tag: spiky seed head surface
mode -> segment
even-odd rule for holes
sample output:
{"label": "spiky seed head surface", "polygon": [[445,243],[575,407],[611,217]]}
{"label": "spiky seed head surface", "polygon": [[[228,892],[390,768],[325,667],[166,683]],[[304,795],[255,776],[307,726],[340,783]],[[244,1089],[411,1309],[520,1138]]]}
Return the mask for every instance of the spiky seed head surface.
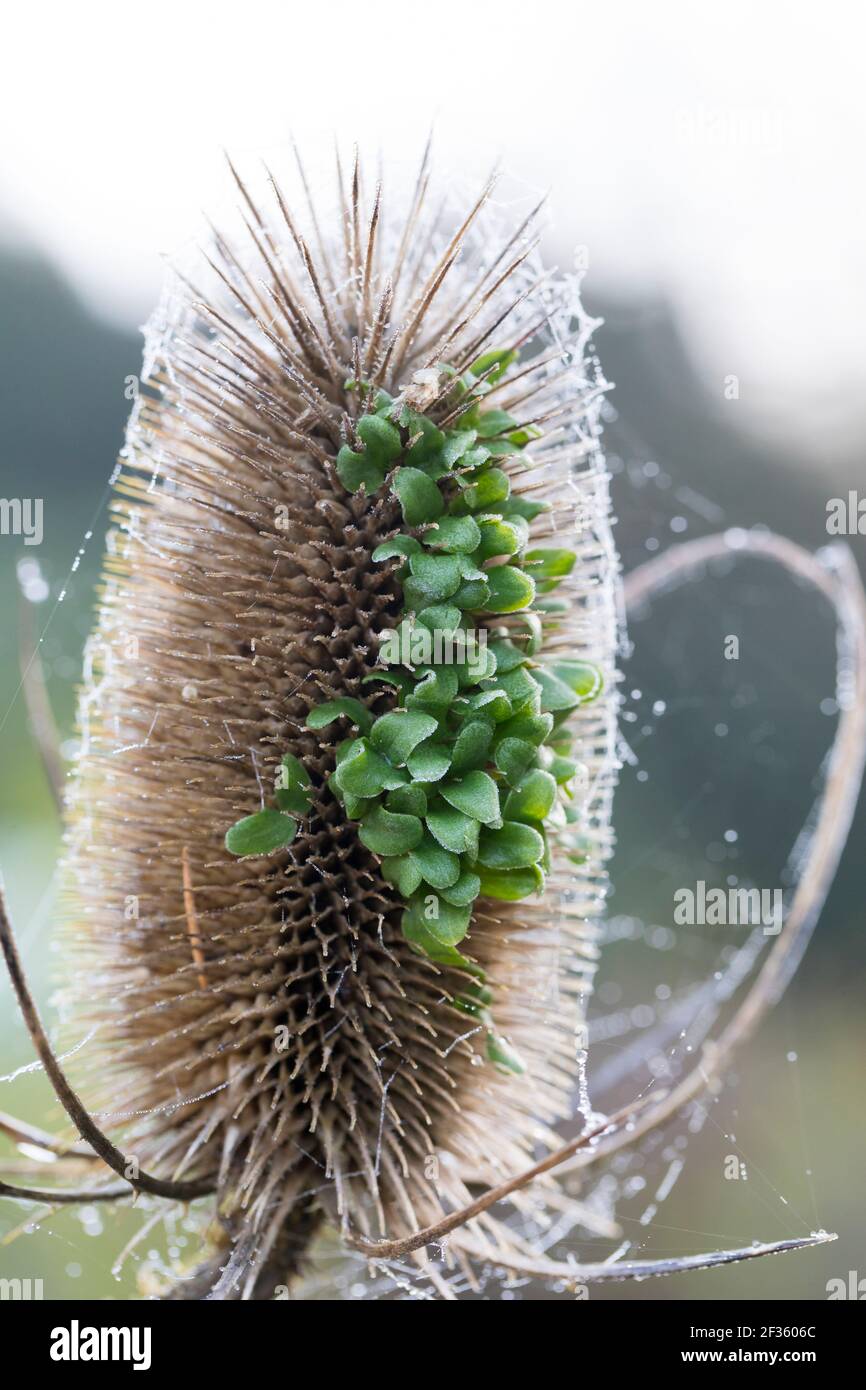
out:
{"label": "spiky seed head surface", "polygon": [[[145,371],[119,469],[99,607],[80,705],[81,755],[70,799],[67,870],[72,1017],[97,1025],[82,1083],[92,1106],[110,1114],[125,1151],[166,1175],[218,1174],[217,1209],[228,1241],[216,1292],[225,1297],[257,1295],[293,1268],[320,1222],[372,1236],[400,1237],[523,1166],[571,1112],[583,1007],[591,984],[611,822],[616,567],[597,417],[603,381],[588,346],[593,325],[581,307],[577,277],[543,274],[527,209],[498,203],[492,182],[475,199],[436,186],[427,156],[407,194],[367,187],[357,159],[328,209],[302,174],[295,194],[271,180],[260,190],[237,177],[238,230],[214,232],[208,250],[174,276],[147,331]],[[401,610],[396,570],[370,558],[399,522],[391,499],[346,493],[332,463],[360,408],[352,377],[375,383],[442,423],[448,412],[437,364],[463,369],[488,346],[524,349],[499,389],[498,404],[544,429],[512,487],[553,504],[531,530],[575,549],[579,560],[560,590],[568,614],[546,625],[545,650],[593,660],[606,678],[602,699],[576,712],[577,750],[589,773],[583,865],[556,855],[544,898],[509,904],[480,898],[464,948],[495,990],[498,1026],[526,1062],[524,1075],[503,1075],[484,1058],[483,1039],[454,1004],[465,977],[413,953],[399,928],[404,904],[326,784],[343,729],[308,730],[305,718],[320,701],[351,695],[380,715],[393,698],[364,680],[377,661],[378,638]],[[266,858],[236,860],[224,850],[226,827],[261,806],[284,752],[298,757],[311,775],[313,808],[290,847]],[[452,1235],[449,1257],[494,1256],[512,1241],[507,1222],[487,1216]]]}

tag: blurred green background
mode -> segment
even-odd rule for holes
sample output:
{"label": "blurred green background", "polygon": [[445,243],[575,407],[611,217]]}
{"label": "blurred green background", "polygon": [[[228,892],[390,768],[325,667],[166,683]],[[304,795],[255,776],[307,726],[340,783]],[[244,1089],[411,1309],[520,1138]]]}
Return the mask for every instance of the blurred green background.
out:
{"label": "blurred green background", "polygon": [[[635,757],[624,769],[615,807],[618,839],[610,909],[617,937],[630,917],[649,925],[629,928],[605,952],[593,1014],[597,1030],[590,1063],[590,1085],[652,1025],[655,1006],[699,984],[735,939],[730,928],[672,928],[674,888],[733,875],[774,887],[815,795],[819,767],[832,737],[834,635],[829,613],[816,598],[765,566],[746,561],[727,578],[709,578],[660,601],[630,632],[636,649],[625,663],[623,734]],[[687,1151],[684,1172],[651,1221],[639,1221],[677,1150],[653,1153],[631,1173],[632,1192],[617,1213],[635,1255],[675,1254],[803,1234],[818,1227],[840,1232],[838,1243],[764,1262],[593,1292],[592,1298],[826,1298],[826,1280],[865,1268],[861,1182],[866,1156],[862,1110],[865,954],[863,924],[863,806],[812,946],[785,1000],[737,1064]],[[106,486],[128,411],[124,378],[139,371],[142,340],[132,325],[96,319],[48,261],[25,249],[0,254],[3,496],[43,496],[46,538],[39,549],[0,537],[2,778],[0,782],[0,862],[23,955],[49,1019],[52,982],[64,971],[52,935],[58,827],[28,725],[19,683],[16,562],[37,558],[48,589],[33,609],[52,703],[65,741],[73,738],[74,691],[93,608],[106,519]],[[617,384],[606,426],[619,542],[626,570],[681,538],[760,521],[814,549],[826,542],[825,502],[857,485],[847,455],[795,465],[698,374],[666,298],[597,299],[589,285],[588,306],[608,320],[595,340],[609,379]],[[143,1217],[99,1207],[47,1216],[0,1200],[0,1276],[43,1278],[47,1297],[130,1297],[141,1262],[167,1248],[158,1231],[143,1241],[118,1282],[110,1265]],[[61,1118],[42,1078],[30,1071],[0,1085],[0,1108],[55,1129]],[[0,1072],[6,1077],[33,1059],[5,980],[0,985]],[[644,1060],[637,1059],[612,1095],[630,1095],[649,1080]],[[726,663],[721,651],[726,633],[740,636],[741,660]],[[733,1152],[745,1165],[745,1178],[725,1179],[725,1159]],[[189,1235],[182,1222],[167,1238],[175,1254],[183,1252]],[[612,1247],[586,1239],[578,1248],[590,1259]],[[863,540],[853,539],[859,564],[864,562]],[[0,1139],[4,1160],[13,1157],[12,1145]]]}

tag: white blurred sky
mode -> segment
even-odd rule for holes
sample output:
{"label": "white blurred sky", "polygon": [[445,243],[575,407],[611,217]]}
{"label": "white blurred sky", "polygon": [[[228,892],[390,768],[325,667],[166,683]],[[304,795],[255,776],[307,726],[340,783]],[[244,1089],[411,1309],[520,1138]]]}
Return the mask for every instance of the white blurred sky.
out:
{"label": "white blurred sky", "polygon": [[178,249],[197,228],[200,209],[218,207],[227,195],[221,147],[248,157],[279,152],[290,129],[302,140],[327,130],[402,157],[418,152],[434,116],[440,165],[479,168],[500,153],[510,171],[534,184],[552,186],[558,249],[586,243],[596,288],[619,295],[658,287],[670,296],[699,366],[720,398],[725,374],[740,376],[740,408],[763,428],[819,455],[847,454],[866,421],[866,199],[862,190],[866,120],[862,5],[833,0],[821,4],[602,0],[558,5],[547,0],[421,4],[388,0],[222,4],[153,0],[145,4],[27,4],[6,10],[0,76],[0,210],[9,238],[34,242],[59,263],[95,308],[114,317],[141,323],[155,301],[162,273],[160,254]]}

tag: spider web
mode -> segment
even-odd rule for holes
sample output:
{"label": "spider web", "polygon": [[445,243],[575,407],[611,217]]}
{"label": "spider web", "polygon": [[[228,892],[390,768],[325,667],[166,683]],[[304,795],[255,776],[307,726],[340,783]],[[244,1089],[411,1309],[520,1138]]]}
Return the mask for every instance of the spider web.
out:
{"label": "spider web", "polygon": [[[762,927],[674,924],[675,893],[697,885],[789,891],[802,861],[836,709],[833,630],[818,599],[798,591],[793,623],[790,579],[733,559],[729,566],[654,603],[648,615],[632,622],[622,662],[621,772],[615,807],[618,846],[611,870],[612,888],[595,991],[589,1014],[589,1047],[574,1110],[574,1133],[591,1117],[682,1076],[774,939]],[[668,1255],[744,1242],[743,1237],[805,1235],[822,1226],[808,1181],[792,1196],[783,1181],[757,1168],[735,1137],[743,1079],[732,1073],[715,1093],[692,1103],[681,1116],[581,1181],[566,1181],[573,1200],[529,1201],[513,1219],[514,1229],[534,1248],[561,1259],[619,1260],[644,1254]],[[74,1212],[10,1216],[5,1208],[0,1269],[16,1267],[14,1236],[42,1241],[39,1260],[65,1263],[66,1287],[74,1297],[78,1280],[103,1277],[108,1246],[116,1296],[134,1296],[141,1275],[155,1287],[197,1243],[201,1217],[168,1213],[143,1198],[136,1214],[88,1205]],[[612,406],[606,406],[608,458],[624,570],[684,538],[717,530],[730,520],[723,505],[694,488],[687,474],[658,464]],[[369,1267],[326,1237],[316,1249],[302,1297],[424,1299],[439,1296],[425,1275],[434,1265],[452,1296],[471,1298],[575,1297],[565,1281],[544,1284],[482,1266],[474,1289],[463,1274],[447,1274],[433,1251],[430,1266],[407,1261]],[[725,1192],[724,1164],[733,1154],[749,1175],[726,1181],[748,1196],[734,1230],[722,1216],[700,1229],[665,1222],[665,1209],[698,1149],[698,1161],[717,1166],[708,1191]],[[26,956],[32,957],[46,937],[51,884],[20,936]],[[63,603],[108,496],[108,487],[42,629],[62,620]],[[799,1145],[801,1177],[809,1178],[806,1134],[791,1120],[791,1142]],[[792,667],[786,656],[794,628],[809,659]],[[0,1077],[16,1111],[21,1070]],[[725,638],[738,637],[739,656],[724,658]],[[592,1297],[624,1296],[621,1285]],[[783,1058],[796,1072],[796,1050]]]}

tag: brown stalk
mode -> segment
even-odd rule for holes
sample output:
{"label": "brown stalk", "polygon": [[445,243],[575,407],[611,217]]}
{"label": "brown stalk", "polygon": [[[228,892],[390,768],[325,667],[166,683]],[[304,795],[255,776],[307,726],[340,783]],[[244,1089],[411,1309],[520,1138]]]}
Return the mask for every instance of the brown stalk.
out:
{"label": "brown stalk", "polygon": [[[96,1155],[134,1188],[151,1194],[186,1201],[214,1191],[213,1178],[182,1181],[164,1180],[142,1171],[134,1178],[126,1176],[130,1161],[111,1141],[96,1124],[71,1086],[53,1051],[27,983],[6,911],[4,894],[0,890],[0,942],[10,978],[27,1028],[37,1052],[57,1096],[79,1133],[92,1147]],[[51,1200],[59,1200],[53,1193]]]}
{"label": "brown stalk", "polygon": [[[855,688],[841,717],[831,755],[831,768],[813,841],[783,930],[744,1002],[718,1040],[706,1044],[703,1058],[689,1074],[648,1111],[649,1097],[625,1107],[608,1120],[559,1148],[539,1163],[485,1193],[474,1202],[399,1241],[374,1241],[350,1236],[347,1241],[369,1258],[394,1259],[439,1239],[557,1166],[564,1172],[598,1162],[658,1127],[702,1091],[729,1061],[733,1052],[748,1038],[783,991],[807,943],[831,883],[853,818],[866,756],[866,595],[850,555],[846,550],[836,579],[805,549],[776,535],[750,533],[743,552],[771,558],[816,586],[833,605],[840,625],[856,651]],[[733,553],[727,536],[717,535],[682,544],[640,567],[625,582],[626,603],[632,608],[714,560]],[[761,1247],[661,1262],[635,1262],[634,1276],[700,1267],[818,1243],[824,1236]],[[623,1266],[575,1266],[575,1279],[630,1278]],[[575,1155],[612,1129],[620,1131],[611,1142],[594,1146],[588,1154]],[[529,1271],[531,1265],[518,1258],[509,1265]],[[570,1267],[557,1263],[555,1271],[561,1274]]]}

